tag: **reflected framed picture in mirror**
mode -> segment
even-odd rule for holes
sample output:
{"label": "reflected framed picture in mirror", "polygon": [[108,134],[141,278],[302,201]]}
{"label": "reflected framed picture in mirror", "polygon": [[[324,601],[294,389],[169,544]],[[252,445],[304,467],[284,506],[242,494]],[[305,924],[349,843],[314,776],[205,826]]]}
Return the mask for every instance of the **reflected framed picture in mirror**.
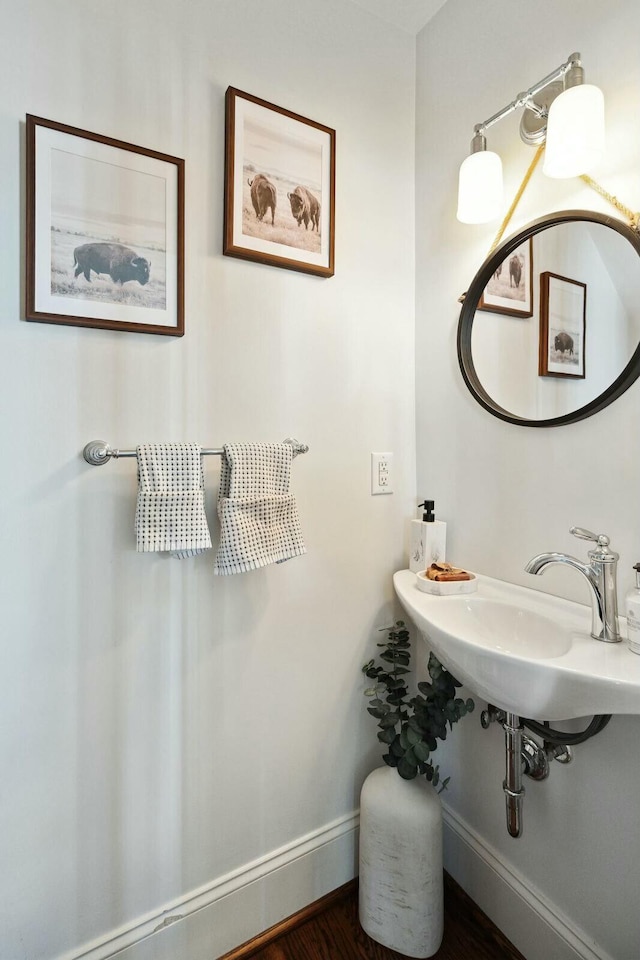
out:
{"label": "reflected framed picture in mirror", "polygon": [[[623,395],[640,377],[640,233],[620,218],[590,210],[567,210],[540,217],[506,239],[489,255],[471,281],[463,301],[458,326],[457,347],[461,376],[474,399],[491,415],[518,426],[540,428],[570,425],[597,414]],[[498,265],[508,263],[510,256],[532,237],[534,246],[534,315],[531,322],[513,321],[509,316],[478,311],[479,302]],[[578,293],[571,315],[578,332],[579,344],[565,324],[565,332],[574,339],[573,352],[558,350],[549,332],[555,294],[567,290]],[[547,271],[551,276],[542,279],[542,296],[547,298],[540,321],[540,275]],[[548,285],[552,276],[558,277],[557,284]]]}
{"label": "reflected framed picture in mirror", "polygon": [[528,238],[498,265],[487,283],[477,309],[526,319],[533,315],[533,253],[532,238]]}
{"label": "reflected framed picture in mirror", "polygon": [[555,274],[547,271],[540,274],[540,325],[539,376],[550,377],[565,377],[585,379],[586,290],[585,283]]}

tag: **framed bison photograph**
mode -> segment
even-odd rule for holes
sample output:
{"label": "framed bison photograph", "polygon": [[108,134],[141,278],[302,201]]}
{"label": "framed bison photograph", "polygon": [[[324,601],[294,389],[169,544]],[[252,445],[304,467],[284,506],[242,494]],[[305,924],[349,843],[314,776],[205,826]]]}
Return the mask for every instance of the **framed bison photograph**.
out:
{"label": "framed bison photograph", "polygon": [[158,152],[48,120],[28,115],[26,124],[27,192],[26,238],[26,319],[42,322],[176,336],[184,334],[184,161]]}
{"label": "framed bison photograph", "polygon": [[224,254],[271,265],[327,277],[334,275],[335,218],[335,130],[229,86],[226,95],[226,134]]}
{"label": "framed bison photograph", "polygon": [[497,268],[489,281],[479,302],[478,309],[527,319],[533,315],[533,251],[532,238],[530,238],[514,250]]}
{"label": "framed bison photograph", "polygon": [[586,375],[585,363],[586,309],[586,283],[557,275],[549,271],[540,274],[540,310],[539,377],[566,377],[584,379]]}

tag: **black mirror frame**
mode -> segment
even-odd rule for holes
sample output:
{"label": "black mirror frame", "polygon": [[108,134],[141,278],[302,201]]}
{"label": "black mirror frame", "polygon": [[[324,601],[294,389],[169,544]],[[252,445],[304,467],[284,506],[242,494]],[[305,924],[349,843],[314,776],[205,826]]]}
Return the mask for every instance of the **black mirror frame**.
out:
{"label": "black mirror frame", "polygon": [[580,210],[569,210],[560,212],[535,220],[522,230],[505,240],[485,261],[475,276],[465,297],[458,324],[457,343],[459,365],[467,387],[478,403],[493,415],[507,422],[526,427],[546,427],[567,425],[589,417],[603,409],[623,394],[640,375],[640,342],[627,365],[614,382],[594,400],[570,413],[558,417],[540,420],[532,420],[515,416],[494,402],[480,382],[472,359],[471,346],[472,327],[478,304],[486,286],[493,273],[506,257],[529,238],[552,226],[568,222],[581,221],[596,223],[612,228],[631,243],[640,257],[640,234],[619,219],[592,211]]}

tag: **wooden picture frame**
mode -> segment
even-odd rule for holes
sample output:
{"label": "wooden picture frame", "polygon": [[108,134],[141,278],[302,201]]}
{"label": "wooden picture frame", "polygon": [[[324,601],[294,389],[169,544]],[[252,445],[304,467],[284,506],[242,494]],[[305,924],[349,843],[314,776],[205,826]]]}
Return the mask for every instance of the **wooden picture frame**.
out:
{"label": "wooden picture frame", "polygon": [[539,376],[584,379],[586,375],[585,362],[586,315],[586,284],[548,271],[540,274],[540,305]]}
{"label": "wooden picture frame", "polygon": [[159,152],[28,114],[26,120],[26,319],[40,322],[174,336],[184,335],[184,160]]}
{"label": "wooden picture frame", "polygon": [[518,247],[498,266],[487,284],[478,304],[480,310],[522,318],[530,318],[533,314],[533,243],[531,237]]}
{"label": "wooden picture frame", "polygon": [[230,87],[226,90],[226,144],[224,236],[223,251],[225,255],[325,277],[334,275],[335,223],[335,130],[249,94]]}

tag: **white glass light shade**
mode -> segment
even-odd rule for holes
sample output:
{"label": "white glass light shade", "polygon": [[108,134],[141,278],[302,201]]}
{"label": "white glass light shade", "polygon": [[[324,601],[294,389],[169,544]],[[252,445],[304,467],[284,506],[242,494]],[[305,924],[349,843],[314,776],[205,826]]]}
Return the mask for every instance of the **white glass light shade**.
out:
{"label": "white glass light shade", "polygon": [[485,223],[498,218],[502,210],[503,196],[502,164],[499,155],[491,151],[483,150],[471,154],[463,162],[460,168],[459,181],[457,219],[463,223],[472,224]]}
{"label": "white glass light shade", "polygon": [[604,98],[600,89],[594,85],[583,84],[564,91],[551,104],[548,117],[545,156],[543,171],[550,178],[569,178],[586,173],[595,166],[604,154]]}

